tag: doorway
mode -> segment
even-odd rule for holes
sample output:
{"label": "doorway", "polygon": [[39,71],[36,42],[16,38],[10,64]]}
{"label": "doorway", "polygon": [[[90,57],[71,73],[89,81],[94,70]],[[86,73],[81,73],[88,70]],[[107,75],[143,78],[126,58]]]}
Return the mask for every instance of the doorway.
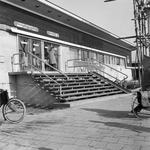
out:
{"label": "doorway", "polygon": [[[59,69],[59,54],[58,56],[59,50],[59,45],[53,44],[54,43],[44,42],[44,59],[47,64],[50,64],[48,65],[47,65],[45,64],[44,68],[45,66],[45,71],[55,71],[55,69],[53,69],[53,68]],[[51,65],[53,67],[52,69],[49,65]]]}

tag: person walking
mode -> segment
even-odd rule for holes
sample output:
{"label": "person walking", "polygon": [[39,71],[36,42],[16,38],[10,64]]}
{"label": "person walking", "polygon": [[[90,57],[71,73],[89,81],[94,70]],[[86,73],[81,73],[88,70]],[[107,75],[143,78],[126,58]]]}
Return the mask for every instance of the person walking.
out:
{"label": "person walking", "polygon": [[54,68],[50,68],[51,71],[55,71],[54,67],[55,69],[57,64],[56,58],[54,46],[53,44],[50,45],[48,45],[48,49],[47,50],[49,57],[49,64]]}

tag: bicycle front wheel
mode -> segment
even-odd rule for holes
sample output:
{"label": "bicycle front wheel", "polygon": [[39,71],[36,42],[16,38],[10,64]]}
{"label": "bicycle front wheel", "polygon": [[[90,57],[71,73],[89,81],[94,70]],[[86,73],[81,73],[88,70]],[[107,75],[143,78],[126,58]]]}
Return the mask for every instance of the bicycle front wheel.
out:
{"label": "bicycle front wheel", "polygon": [[6,120],[11,123],[17,123],[21,122],[24,118],[26,113],[26,108],[23,102],[18,99],[11,99],[11,101],[10,99],[6,105],[4,105],[2,112],[3,110],[3,115]]}

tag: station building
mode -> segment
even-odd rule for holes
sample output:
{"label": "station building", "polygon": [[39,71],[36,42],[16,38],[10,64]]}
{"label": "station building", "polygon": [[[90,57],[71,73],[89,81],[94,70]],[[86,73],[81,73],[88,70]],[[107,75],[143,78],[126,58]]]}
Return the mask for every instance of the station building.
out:
{"label": "station building", "polygon": [[[0,38],[1,36],[0,45],[0,87],[8,90],[11,97],[15,95],[22,99],[25,97],[31,101],[37,97],[38,92],[36,84],[32,85],[32,79],[28,80],[29,76],[35,73],[47,74],[54,73],[59,73],[64,75],[70,73],[89,73],[91,70],[88,64],[95,64],[99,63],[99,70],[104,77],[110,79],[109,74],[118,80],[122,80],[124,73],[127,77],[126,80],[132,80],[131,52],[136,48],[131,44],[124,40],[118,40],[116,35],[102,28],[97,26],[90,22],[46,0],[0,0]],[[49,61],[48,47],[53,48],[56,59],[56,65],[54,70],[48,65]],[[28,97],[28,93],[30,93]]]}

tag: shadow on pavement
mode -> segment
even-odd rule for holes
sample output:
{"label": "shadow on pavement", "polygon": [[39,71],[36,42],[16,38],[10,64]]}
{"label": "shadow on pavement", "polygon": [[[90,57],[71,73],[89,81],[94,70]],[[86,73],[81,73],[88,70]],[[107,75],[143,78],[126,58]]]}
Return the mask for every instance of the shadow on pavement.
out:
{"label": "shadow on pavement", "polygon": [[0,120],[0,126],[4,123],[4,119],[3,121],[1,120]]}
{"label": "shadow on pavement", "polygon": [[132,131],[140,133],[145,132],[150,132],[150,128],[146,127],[143,127],[135,125],[128,124],[115,122],[104,122],[98,121],[90,120],[90,122],[99,123],[103,124],[110,127],[115,127],[127,129]]}
{"label": "shadow on pavement", "polygon": [[54,150],[52,149],[47,148],[41,147],[37,149],[40,150]]}
{"label": "shadow on pavement", "polygon": [[121,118],[128,118],[126,119],[130,118],[134,118],[136,117],[132,114],[129,115],[130,112],[128,111],[122,111],[108,110],[100,109],[96,109],[82,108],[83,110],[90,111],[98,113],[98,115],[108,118],[118,118],[116,119]]}

